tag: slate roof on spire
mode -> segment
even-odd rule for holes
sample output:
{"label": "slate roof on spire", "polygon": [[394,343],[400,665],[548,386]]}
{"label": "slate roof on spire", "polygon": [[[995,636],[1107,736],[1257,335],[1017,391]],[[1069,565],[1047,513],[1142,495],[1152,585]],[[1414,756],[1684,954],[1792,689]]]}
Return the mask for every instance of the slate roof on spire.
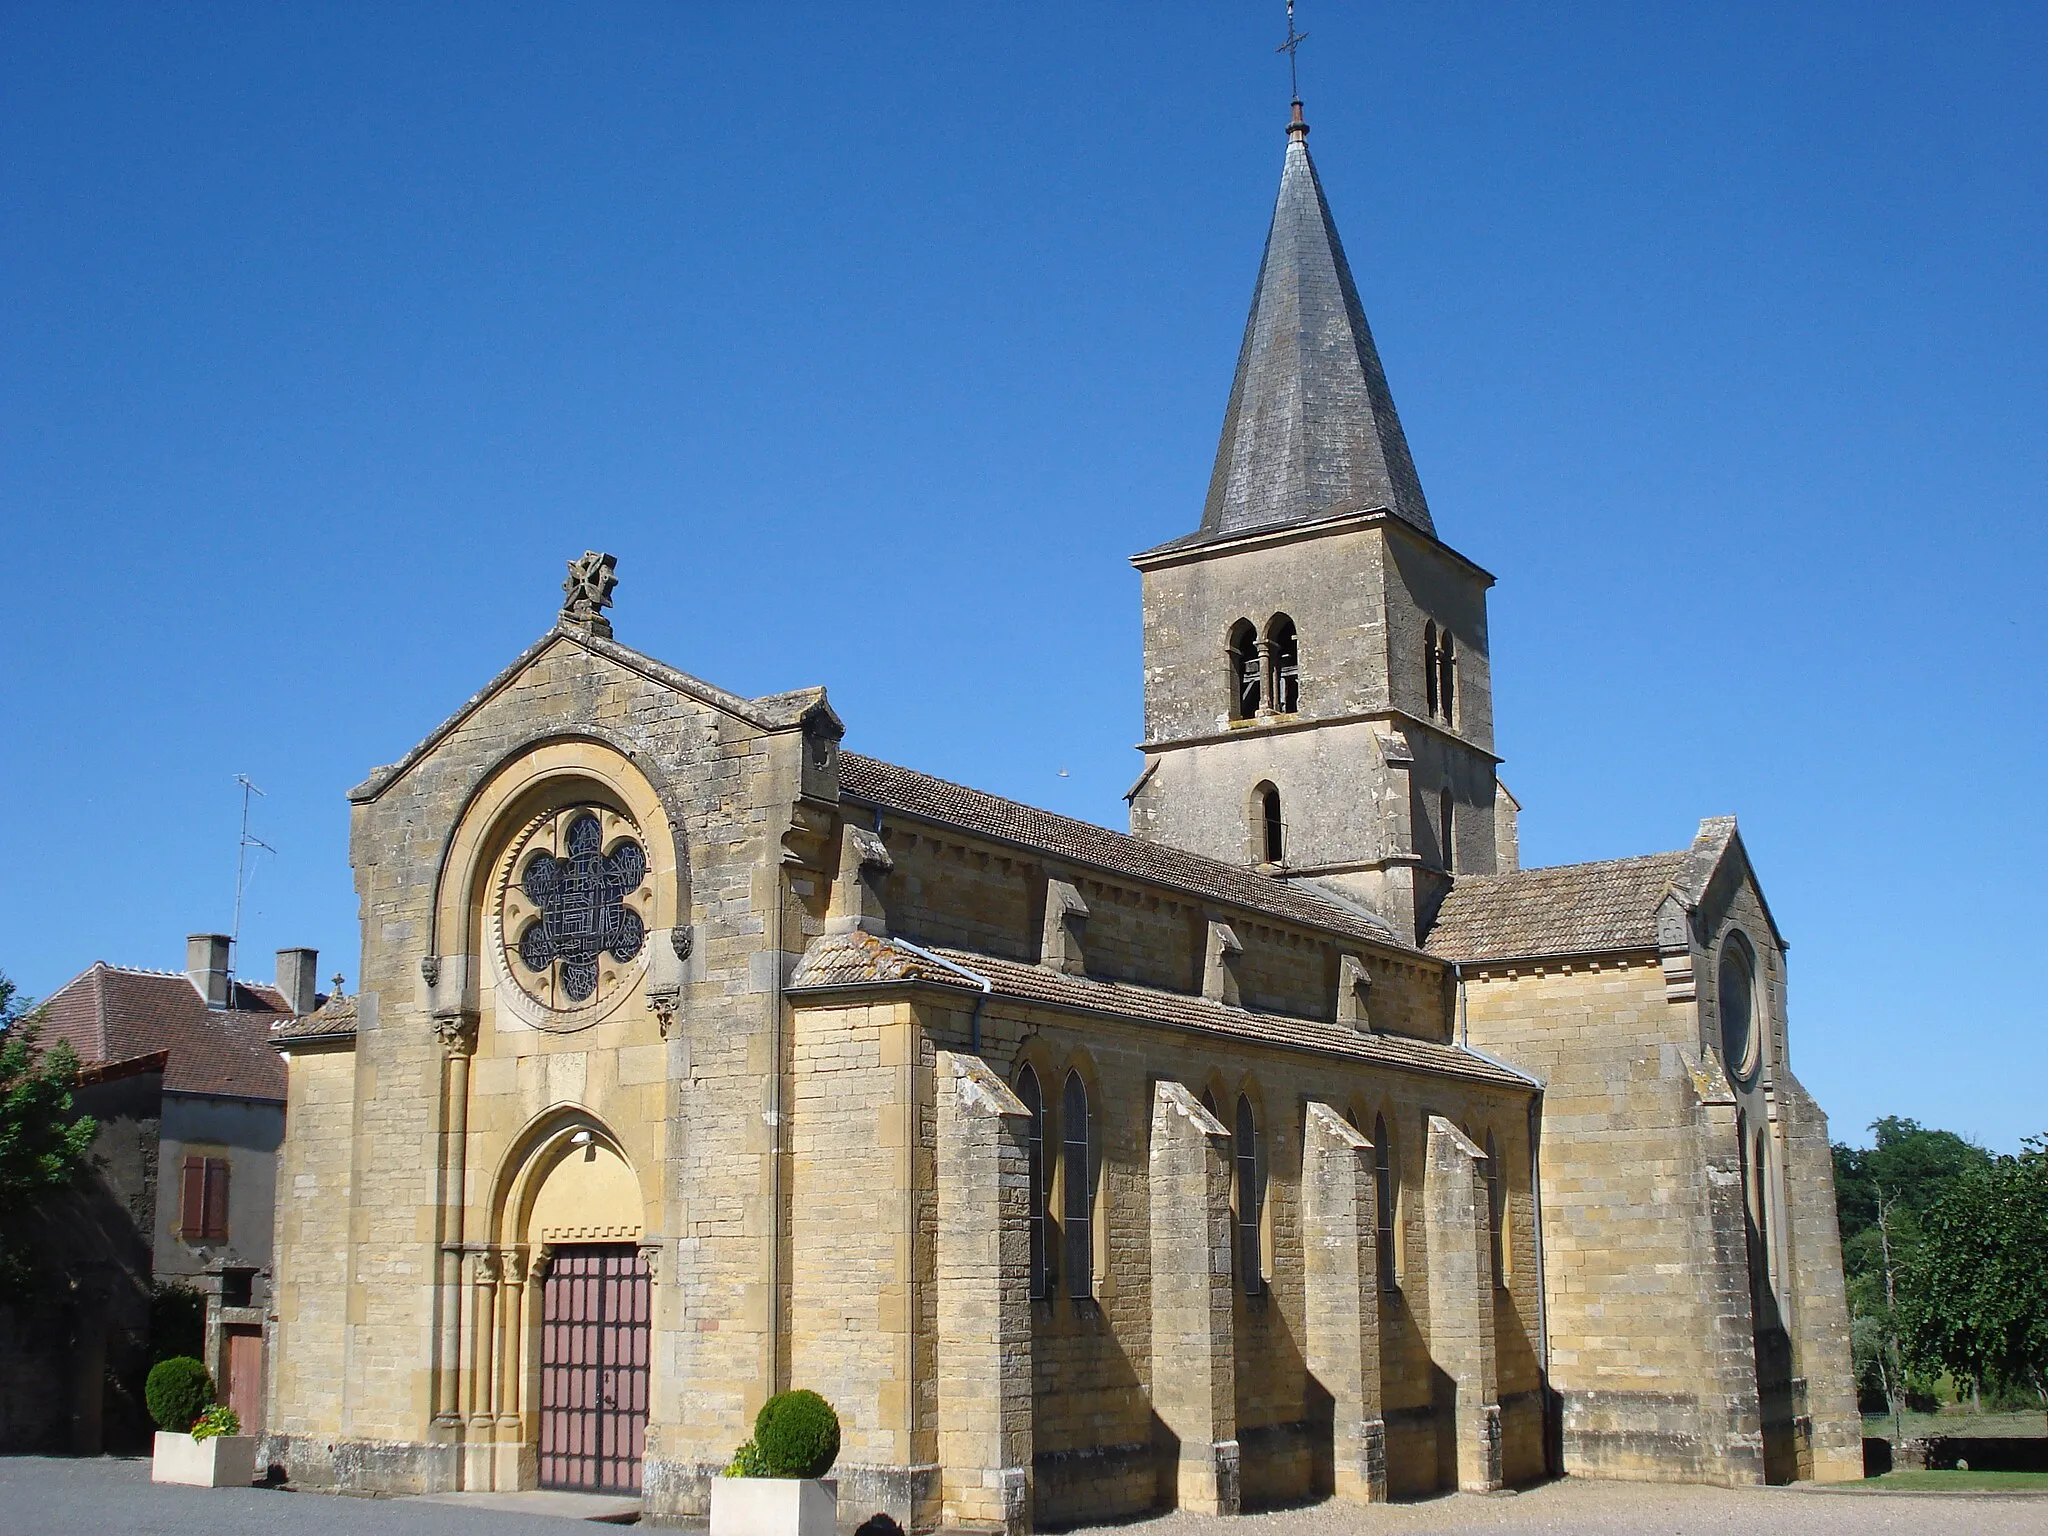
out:
{"label": "slate roof on spire", "polygon": [[1177,544],[1188,545],[1363,511],[1386,510],[1434,537],[1433,524],[1339,238],[1306,145],[1307,128],[1296,102],[1277,202],[1254,294],[1200,530]]}

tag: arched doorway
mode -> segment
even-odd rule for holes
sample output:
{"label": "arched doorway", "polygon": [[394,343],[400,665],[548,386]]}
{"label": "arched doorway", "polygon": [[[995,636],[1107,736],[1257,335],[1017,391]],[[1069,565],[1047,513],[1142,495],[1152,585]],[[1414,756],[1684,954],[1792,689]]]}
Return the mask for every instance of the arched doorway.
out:
{"label": "arched doorway", "polygon": [[535,1256],[528,1344],[532,1366],[524,1374],[540,1487],[584,1492],[639,1494],[649,1406],[653,1275],[643,1237],[643,1202],[638,1180],[617,1144],[600,1126],[572,1114],[532,1147],[500,1213],[504,1229]]}

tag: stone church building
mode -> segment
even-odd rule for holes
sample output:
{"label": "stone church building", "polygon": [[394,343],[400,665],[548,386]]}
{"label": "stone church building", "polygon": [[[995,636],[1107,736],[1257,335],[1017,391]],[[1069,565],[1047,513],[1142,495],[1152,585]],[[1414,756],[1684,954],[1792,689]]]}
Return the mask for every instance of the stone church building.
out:
{"label": "stone church building", "polygon": [[1571,1474],[1738,1483],[1861,1476],[1826,1121],[1789,1064],[1785,948],[1732,819],[1705,820],[1686,849],[1609,862],[1520,870],[1512,800],[1495,778],[1485,571],[1438,536],[1315,172],[1298,106],[1206,505],[1194,533],[1136,556],[1144,596],[1144,743],[1126,836],[851,753],[822,688],[744,699],[639,653],[612,636],[612,557],[575,560],[558,623],[417,747],[352,790],[352,859],[364,930],[361,989],[275,1031],[289,1059],[268,1415],[270,1454],[297,1482],[392,1490],[583,1488],[638,1493],[650,1518],[694,1515],[769,1393],[810,1386],[839,1409],[841,1514],[1012,1532],[1173,1506],[1223,1513],[1327,1493],[1357,1501]]}

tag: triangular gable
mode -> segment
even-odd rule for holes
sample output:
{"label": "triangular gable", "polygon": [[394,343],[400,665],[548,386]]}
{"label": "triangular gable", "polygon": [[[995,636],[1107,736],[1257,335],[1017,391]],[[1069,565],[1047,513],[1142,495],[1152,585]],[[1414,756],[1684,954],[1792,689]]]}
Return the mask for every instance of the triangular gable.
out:
{"label": "triangular gable", "polygon": [[360,803],[376,799],[434,751],[485,706],[513,686],[544,655],[557,644],[572,645],[748,725],[767,732],[824,726],[824,734],[841,737],[845,729],[820,688],[802,689],[753,701],[723,690],[607,638],[563,624],[541,636],[395,764],[378,769],[348,793],[350,801]]}
{"label": "triangular gable", "polygon": [[1772,913],[1733,816],[1703,818],[1694,841],[1672,882],[1672,891],[1691,916],[1713,905],[1725,907],[1732,898],[1732,887],[1745,881],[1754,892],[1771,930],[1772,939],[1781,952],[1788,947]]}

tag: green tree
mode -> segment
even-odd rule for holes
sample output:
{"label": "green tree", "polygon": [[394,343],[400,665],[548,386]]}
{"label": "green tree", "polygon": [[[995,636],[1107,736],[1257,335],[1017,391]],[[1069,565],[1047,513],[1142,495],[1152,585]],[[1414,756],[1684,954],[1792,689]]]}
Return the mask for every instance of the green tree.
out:
{"label": "green tree", "polygon": [[1986,1168],[1955,1178],[1921,1219],[1921,1236],[1900,1301],[1900,1323],[1912,1352],[1923,1368],[1944,1370],[1979,1387],[2024,1388],[2048,1402],[2048,1138],[2034,1138],[2017,1157],[1997,1156]]}
{"label": "green tree", "polygon": [[1910,1118],[1885,1116],[1870,1124],[1875,1144],[1869,1148],[1833,1147],[1838,1214],[1845,1247],[1876,1236],[1880,1196],[1889,1211],[1893,1203],[1915,1220],[1932,1207],[1956,1176],[1984,1170],[1991,1163],[1990,1153],[1954,1133],[1926,1128]]}
{"label": "green tree", "polygon": [[1925,1217],[1959,1181],[1982,1173],[1992,1165],[1990,1153],[1952,1132],[1926,1128],[1910,1118],[1886,1116],[1870,1125],[1875,1144],[1864,1149],[1837,1144],[1832,1149],[1858,1390],[1866,1409],[1884,1406],[1896,1411],[1904,1400],[1929,1401],[1941,1369],[1923,1364],[1926,1357],[1905,1349],[1901,1317],[1913,1299]]}
{"label": "green tree", "polygon": [[32,1284],[36,1274],[31,1237],[33,1214],[48,1196],[69,1186],[84,1168],[97,1128],[91,1117],[73,1115],[73,1092],[78,1082],[79,1064],[68,1043],[60,1041],[46,1051],[39,1049],[37,1020],[8,978],[0,972],[0,1294],[21,1294]]}

